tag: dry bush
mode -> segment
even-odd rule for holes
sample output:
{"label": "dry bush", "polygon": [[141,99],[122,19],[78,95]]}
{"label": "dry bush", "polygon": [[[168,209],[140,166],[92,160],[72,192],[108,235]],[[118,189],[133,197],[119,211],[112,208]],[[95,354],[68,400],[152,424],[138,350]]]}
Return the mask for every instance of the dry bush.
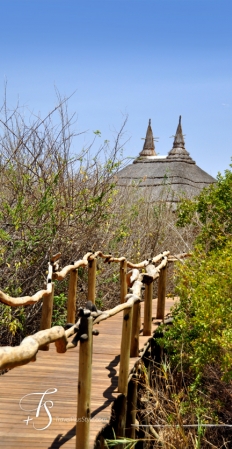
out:
{"label": "dry bush", "polygon": [[[63,99],[58,95],[58,106],[44,118],[33,115],[27,121],[23,110],[18,106],[10,112],[5,101],[0,111],[0,180],[1,184],[0,201],[0,249],[1,289],[13,296],[29,295],[42,288],[46,278],[47,263],[51,254],[62,252],[60,263],[62,267],[76,260],[81,259],[86,252],[100,250],[111,253],[115,256],[124,256],[135,263],[167,249],[174,253],[190,250],[193,238],[191,226],[179,231],[175,226],[176,216],[166,199],[170,192],[165,191],[159,203],[151,203],[149,189],[141,196],[138,189],[122,189],[117,186],[117,172],[124,163],[121,152],[125,121],[116,137],[112,149],[106,141],[96,154],[92,155],[93,146],[77,152],[78,137],[73,129],[75,116],[68,118],[68,99]],[[38,330],[40,317],[41,303],[35,305],[13,310],[0,304],[1,328],[1,344],[16,344],[26,335]],[[119,266],[115,264],[107,265],[99,261],[97,275],[97,305],[102,308],[112,307],[119,299]],[[66,300],[68,287],[68,279],[61,283],[56,281],[54,319],[53,323],[65,323]],[[86,302],[87,284],[87,270],[80,269],[78,285],[78,305],[82,305]],[[172,291],[171,283],[168,290]]]}
{"label": "dry bush", "polygon": [[[150,448],[179,449],[208,449],[212,448],[217,449],[221,448],[230,449],[232,442],[232,435],[231,428],[221,424],[231,424],[232,412],[232,385],[221,380],[221,376],[220,369],[212,365],[208,366],[200,389],[192,393],[190,386],[192,381],[191,376],[186,373],[181,373],[172,370],[167,360],[159,364],[155,365],[152,374],[152,382],[149,381],[147,372],[145,366],[143,369],[142,384],[140,381],[139,398],[139,409],[137,415],[140,423],[146,424],[146,427],[140,427],[144,430],[145,445],[146,449]],[[203,427],[205,423],[208,427]]]}
{"label": "dry bush", "polygon": [[[63,263],[82,257],[87,248],[97,245],[101,242],[103,234],[101,227],[112,213],[111,206],[114,189],[113,176],[120,164],[118,157],[120,149],[119,139],[122,133],[121,129],[114,148],[110,150],[106,142],[93,159],[90,154],[90,148],[74,155],[71,145],[75,135],[70,128],[71,124],[66,111],[66,101],[59,100],[59,105],[43,120],[39,118],[27,125],[17,108],[8,118],[8,111],[4,110],[5,116],[4,121],[0,120],[2,124],[2,133],[0,137],[1,154],[0,177],[2,188],[0,197],[1,243],[0,261],[4,280],[1,288],[7,287],[12,294],[27,294],[37,287],[40,280],[40,274],[45,266],[51,253],[62,251]],[[52,119],[55,112],[59,112],[61,118],[59,126],[52,123]]]}
{"label": "dry bush", "polygon": [[[76,135],[73,129],[73,117],[69,118],[67,108],[67,99],[61,99],[58,93],[58,106],[43,119],[34,115],[26,120],[22,109],[18,106],[12,111],[8,110],[6,101],[0,110],[0,180],[1,184],[0,201],[0,249],[1,289],[13,296],[29,295],[42,288],[46,277],[47,265],[50,255],[60,251],[62,255],[61,262],[63,266],[82,257],[90,249],[99,248],[107,235],[105,222],[113,219],[113,199],[116,193],[115,189],[114,176],[122,163],[121,150],[121,142],[125,121],[116,138],[112,149],[106,141],[95,155],[91,156],[92,146],[79,152],[75,150]],[[1,344],[14,343],[18,340],[11,338],[17,332],[18,339],[37,330],[39,321],[38,312],[41,307],[40,303],[33,306],[12,310],[4,305],[0,305],[1,323]],[[67,288],[67,281],[56,285],[58,303]]]}

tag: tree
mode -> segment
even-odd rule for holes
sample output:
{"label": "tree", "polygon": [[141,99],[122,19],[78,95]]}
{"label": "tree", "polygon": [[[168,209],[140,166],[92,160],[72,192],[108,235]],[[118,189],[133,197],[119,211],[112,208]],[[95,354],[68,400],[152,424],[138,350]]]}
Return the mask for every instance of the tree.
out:
{"label": "tree", "polygon": [[192,200],[185,200],[181,202],[178,211],[178,219],[177,224],[179,227],[183,227],[190,223],[198,229],[199,234],[196,240],[196,244],[201,244],[203,248],[207,251],[214,249],[223,247],[227,243],[227,239],[231,237],[232,233],[232,174],[231,170],[226,170],[224,177],[219,173],[217,177],[217,182],[202,190],[199,196]]}

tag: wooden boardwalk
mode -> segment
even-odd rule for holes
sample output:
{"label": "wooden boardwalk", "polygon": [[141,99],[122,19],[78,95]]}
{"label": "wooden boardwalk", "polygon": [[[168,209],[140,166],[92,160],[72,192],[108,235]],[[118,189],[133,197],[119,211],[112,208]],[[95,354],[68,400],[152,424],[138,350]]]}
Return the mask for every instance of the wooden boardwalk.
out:
{"label": "wooden boardwalk", "polygon": [[[78,353],[78,348],[70,350],[63,354],[57,354],[53,343],[48,352],[39,351],[36,362],[15,368],[4,375],[0,377],[0,447],[11,449],[21,448],[28,449],[55,449],[59,448],[70,449],[75,449],[76,416],[77,410]],[[93,337],[92,385],[91,402],[90,448],[94,448],[94,441],[99,431],[110,421],[112,402],[118,397],[117,388],[122,322],[122,312],[98,324],[99,335]],[[144,347],[149,337],[140,336],[140,348]],[[173,299],[166,299],[166,314],[173,304]],[[153,300],[153,316],[156,316],[156,300]],[[136,358],[130,358],[130,369],[134,366]],[[143,304],[142,302],[141,320],[143,324]],[[153,331],[157,326],[157,321],[154,320]]]}

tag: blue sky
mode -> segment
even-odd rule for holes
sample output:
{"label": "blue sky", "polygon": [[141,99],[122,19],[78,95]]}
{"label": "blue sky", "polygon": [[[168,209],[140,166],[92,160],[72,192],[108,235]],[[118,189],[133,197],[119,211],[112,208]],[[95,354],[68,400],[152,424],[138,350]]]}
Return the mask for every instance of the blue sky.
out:
{"label": "blue sky", "polygon": [[91,142],[94,130],[100,130],[102,135],[97,144],[106,139],[113,141],[115,130],[119,129],[125,115],[129,115],[125,138],[131,138],[124,148],[124,156],[136,157],[141,150],[149,118],[151,118],[154,135],[160,137],[155,150],[164,155],[171,149],[174,134],[181,114],[187,149],[199,166],[214,176],[228,168],[231,161],[232,149],[232,0],[0,0],[1,23],[0,30],[0,98],[3,99],[4,83],[7,78],[8,104],[13,107],[18,99],[31,110],[45,114],[56,105],[55,85],[63,96],[75,93],[69,102],[70,113],[76,112],[78,120],[75,126],[78,132],[89,130],[86,134],[79,136],[75,143],[77,150]]}

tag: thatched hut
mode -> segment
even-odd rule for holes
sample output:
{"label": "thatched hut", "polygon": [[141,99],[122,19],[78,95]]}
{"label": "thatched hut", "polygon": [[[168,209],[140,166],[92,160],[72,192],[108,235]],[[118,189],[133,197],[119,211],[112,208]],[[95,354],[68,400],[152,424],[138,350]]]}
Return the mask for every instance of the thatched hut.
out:
{"label": "thatched hut", "polygon": [[120,186],[126,186],[137,187],[139,192],[142,194],[148,193],[152,201],[167,201],[173,203],[178,202],[182,196],[192,197],[198,194],[205,187],[215,182],[215,179],[199,167],[198,167],[185,148],[185,144],[182,129],[180,116],[172,148],[169,152],[167,156],[161,156],[156,154],[153,134],[151,126],[151,120],[149,120],[146,136],[143,148],[138,157],[134,160],[133,164],[127,166],[120,171],[119,170],[117,184]]}

